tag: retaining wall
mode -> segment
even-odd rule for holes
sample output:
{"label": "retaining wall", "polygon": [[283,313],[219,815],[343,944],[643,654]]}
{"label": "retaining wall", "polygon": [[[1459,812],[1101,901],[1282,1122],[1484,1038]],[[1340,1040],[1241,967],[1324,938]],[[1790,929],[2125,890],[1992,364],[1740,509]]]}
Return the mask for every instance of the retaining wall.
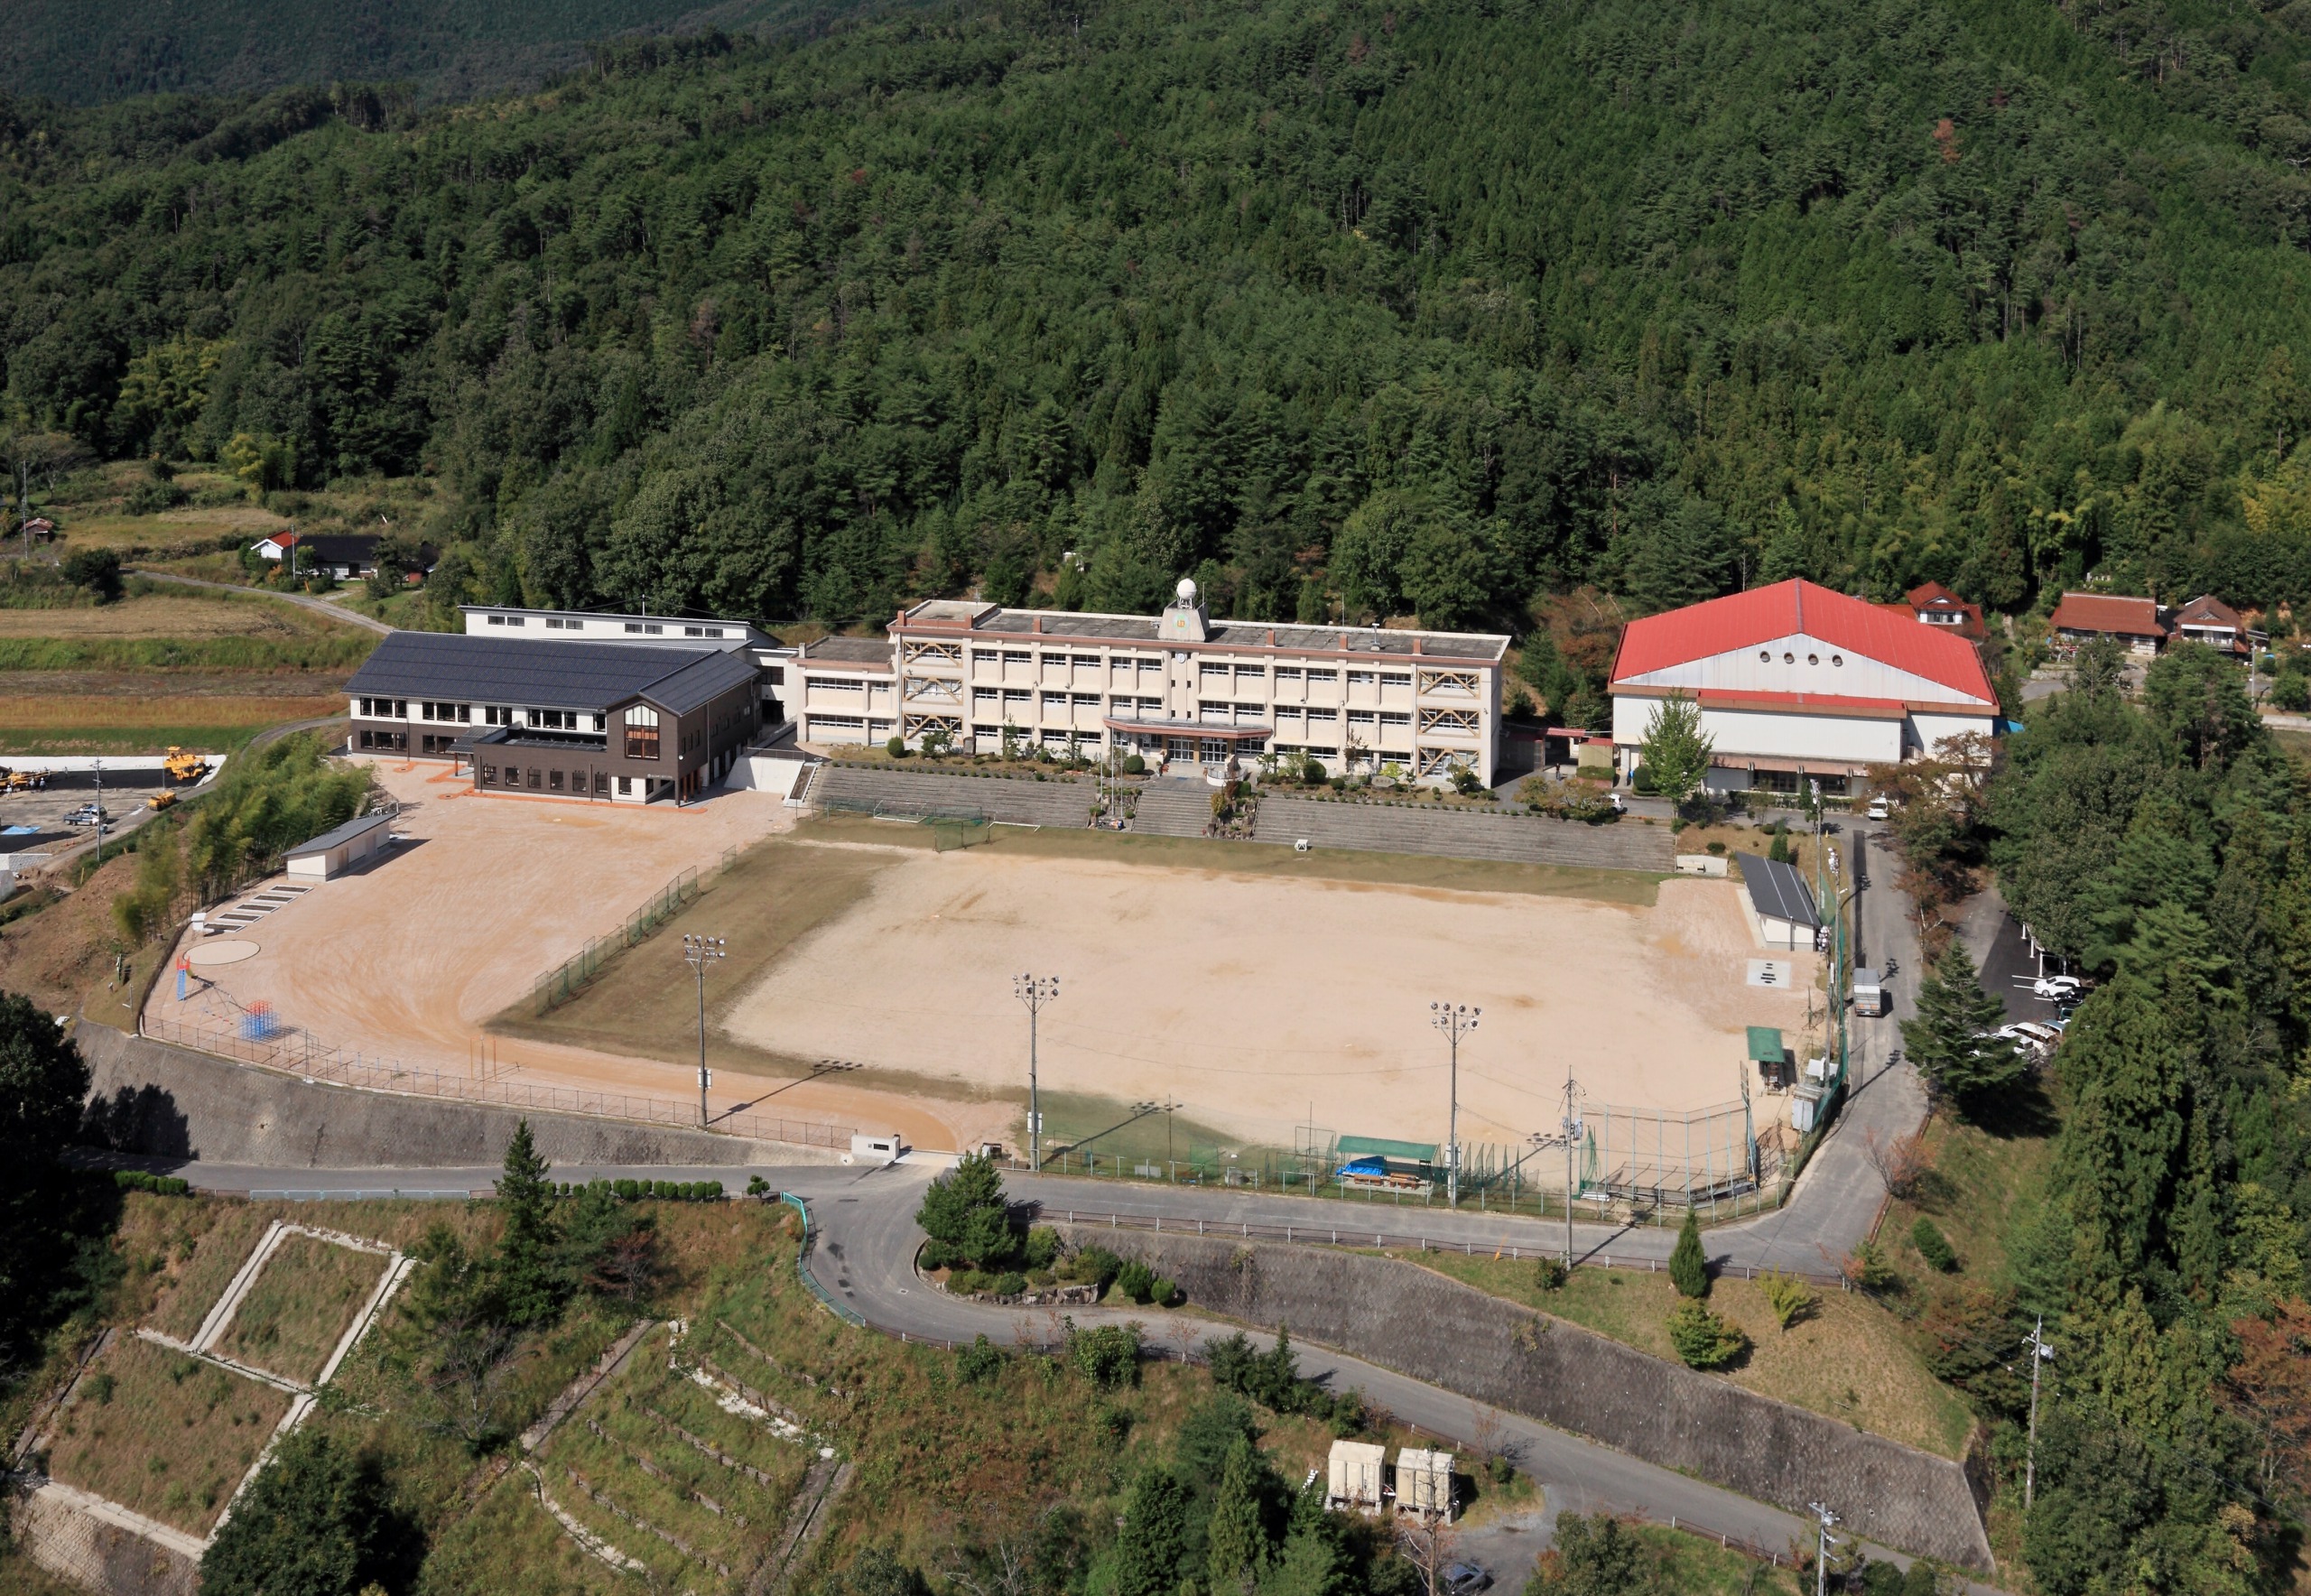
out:
{"label": "retaining wall", "polygon": [[1851,1530],[1886,1545],[1981,1570],[1991,1566],[1986,1536],[1961,1465],[1673,1364],[1404,1262],[1327,1249],[1060,1225],[1069,1239],[1141,1258],[1178,1283],[1193,1304],[1260,1326],[1287,1325],[1293,1334],[1804,1515],[1815,1501],[1831,1504]]}
{"label": "retaining wall", "polygon": [[75,1037],[92,1072],[92,1091],[84,1119],[84,1139],[125,1153],[291,1168],[474,1167],[497,1165],[519,1121],[528,1119],[540,1153],[556,1165],[714,1166],[833,1162],[835,1152],[669,1127],[319,1084],[85,1023]]}
{"label": "retaining wall", "polygon": [[198,1558],[113,1521],[101,1510],[74,1501],[69,1494],[51,1487],[33,1491],[14,1503],[14,1531],[33,1561],[53,1575],[107,1596],[198,1596]]}

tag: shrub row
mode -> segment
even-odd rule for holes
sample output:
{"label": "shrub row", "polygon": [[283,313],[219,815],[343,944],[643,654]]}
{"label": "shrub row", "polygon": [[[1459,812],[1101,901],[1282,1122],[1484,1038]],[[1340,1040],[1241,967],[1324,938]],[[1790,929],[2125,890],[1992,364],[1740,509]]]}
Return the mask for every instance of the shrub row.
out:
{"label": "shrub row", "polygon": [[114,1172],[115,1180],[119,1189],[172,1196],[183,1196],[190,1193],[190,1183],[181,1177],[154,1175],[142,1171],[120,1170]]}
{"label": "shrub row", "polygon": [[590,1190],[607,1191],[621,1201],[719,1202],[726,1196],[722,1183],[718,1180],[696,1182],[645,1181],[619,1179],[579,1183],[557,1183],[557,1195],[565,1199]]}

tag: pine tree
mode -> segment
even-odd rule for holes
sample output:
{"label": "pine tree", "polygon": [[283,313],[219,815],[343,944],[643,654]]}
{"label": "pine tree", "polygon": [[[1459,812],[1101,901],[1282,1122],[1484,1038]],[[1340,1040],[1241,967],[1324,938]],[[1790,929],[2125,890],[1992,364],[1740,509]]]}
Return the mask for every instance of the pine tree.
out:
{"label": "pine tree", "polygon": [[1989,1035],[2004,1022],[2003,1005],[1982,988],[1973,964],[1962,942],[1954,938],[1918,987],[1917,1017],[1901,1022],[1902,1038],[1911,1059],[1931,1088],[1955,1100],[1963,1109],[2022,1077],[2028,1062],[2012,1044]]}
{"label": "pine tree", "polygon": [[1670,1259],[1670,1270],[1675,1288],[1682,1296],[1697,1299],[1706,1297],[1710,1289],[1710,1279],[1695,1211],[1688,1208]]}
{"label": "pine tree", "polygon": [[323,1433],[306,1433],[288,1438],[252,1484],[201,1559],[200,1589],[221,1596],[353,1596],[392,1573],[391,1564],[412,1535],[393,1511],[390,1489],[373,1461],[352,1453]]}
{"label": "pine tree", "polygon": [[1264,1464],[1248,1437],[1239,1434],[1231,1443],[1224,1461],[1208,1528],[1207,1585],[1212,1596],[1250,1591],[1264,1572],[1270,1552],[1262,1513]]}
{"label": "pine tree", "polygon": [[1179,1479],[1167,1469],[1156,1466],[1142,1475],[1127,1504],[1124,1523],[1116,1541],[1115,1596],[1174,1596],[1187,1538],[1188,1493]]}
{"label": "pine tree", "polygon": [[495,1185],[505,1222],[495,1259],[498,1288],[506,1323],[531,1328],[550,1322],[559,1310],[562,1293],[552,1261],[558,1240],[552,1214],[552,1191],[547,1178],[552,1167],[537,1152],[526,1119],[520,1122],[505,1155],[504,1174]]}

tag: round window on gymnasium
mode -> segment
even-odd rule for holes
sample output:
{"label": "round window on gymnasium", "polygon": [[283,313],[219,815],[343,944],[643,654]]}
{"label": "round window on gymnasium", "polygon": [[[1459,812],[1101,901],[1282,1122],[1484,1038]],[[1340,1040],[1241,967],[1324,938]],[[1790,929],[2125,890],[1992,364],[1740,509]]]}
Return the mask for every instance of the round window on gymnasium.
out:
{"label": "round window on gymnasium", "polygon": [[1782,656],[1783,663],[1787,664],[1794,663],[1795,658],[1794,654],[1786,652]]}
{"label": "round window on gymnasium", "polygon": [[1809,654],[1807,657],[1807,663],[1811,666],[1819,664],[1819,655]]}
{"label": "round window on gymnasium", "polygon": [[1769,663],[1771,657],[1769,651],[1764,650],[1760,650],[1759,657],[1761,663]]}
{"label": "round window on gymnasium", "polygon": [[1833,654],[1831,658],[1831,662],[1833,667],[1842,667],[1843,662],[1842,654]]}

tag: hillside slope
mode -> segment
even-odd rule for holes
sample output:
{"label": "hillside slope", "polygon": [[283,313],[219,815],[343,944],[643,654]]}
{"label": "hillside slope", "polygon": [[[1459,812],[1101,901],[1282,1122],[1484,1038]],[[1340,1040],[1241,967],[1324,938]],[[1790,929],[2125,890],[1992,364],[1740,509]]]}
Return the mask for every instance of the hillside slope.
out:
{"label": "hillside slope", "polygon": [[2311,472],[2290,458],[2311,415],[2302,307],[2311,285],[2311,184],[2291,163],[2310,135],[2298,35],[2242,4],[2139,18],[2126,6],[1984,0],[1856,7],[1808,0],[1285,4],[1209,13],[1119,0],[1082,10],[989,6],[850,28],[804,44],[664,43],[527,98],[411,117],[344,94],[0,111],[0,331],[15,413],[117,454],[193,452],[275,487],[371,473],[438,475],[449,579],[478,594],[861,620],[929,590],[1139,608],[1191,570],[1225,608],[1253,617],[1417,613],[1434,624],[1519,623],[1536,591],[1591,580],[1652,607],[1794,573],[1887,597],[1926,577],[2015,609],[2089,573],[2264,603],[2311,591]]}

